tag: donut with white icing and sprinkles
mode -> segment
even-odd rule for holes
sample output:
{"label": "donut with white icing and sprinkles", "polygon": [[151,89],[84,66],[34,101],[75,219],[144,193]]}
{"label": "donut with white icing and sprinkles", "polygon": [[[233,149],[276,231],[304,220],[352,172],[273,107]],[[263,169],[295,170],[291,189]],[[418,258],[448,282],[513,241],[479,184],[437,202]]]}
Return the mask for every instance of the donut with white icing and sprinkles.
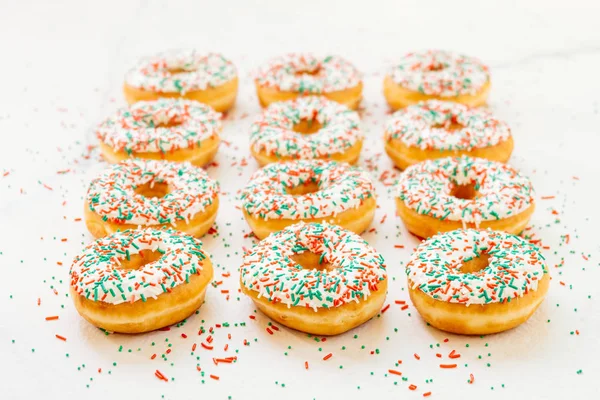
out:
{"label": "donut with white icing and sprinkles", "polygon": [[445,101],[430,100],[425,102],[409,106],[394,113],[386,123],[384,138],[386,151],[397,167],[404,169],[411,165],[430,159],[467,155],[473,157],[484,158],[493,161],[506,162],[510,157],[514,146],[510,128],[506,123],[498,119],[488,110],[481,108],[473,108],[457,103]]}
{"label": "donut with white icing and sprinkles", "polygon": [[216,217],[219,203],[218,196],[219,189],[217,183],[209,177],[205,171],[188,163],[175,163],[153,160],[126,160],[105,170],[90,183],[85,199],[84,216],[89,231],[96,237],[102,237],[115,232],[140,227],[148,227],[157,229],[172,228],[197,237],[204,235],[211,227]]}
{"label": "donut with white icing and sprinkles", "polygon": [[321,95],[339,103],[343,104],[352,109],[357,109],[362,99],[362,91],[363,87],[361,75],[353,65],[343,58],[334,55],[318,56],[308,53],[291,53],[273,59],[261,67],[257,73],[255,79],[257,94],[261,105],[265,107],[274,102],[284,101],[307,95]]}
{"label": "donut with white icing and sprinkles", "polygon": [[298,223],[271,235],[257,245],[245,255],[240,270],[241,290],[251,298],[259,309],[275,321],[294,329],[317,335],[336,335],[349,330],[367,321],[379,312],[385,300],[387,285],[387,275],[383,257],[358,235],[342,228],[324,223]]}
{"label": "donut with white icing and sprinkles", "polygon": [[255,173],[248,184],[241,192],[242,211],[255,236],[262,239],[272,233],[299,222],[328,222],[360,234],[369,226],[373,219],[376,207],[376,201],[374,185],[365,171],[347,164],[320,160],[300,160],[291,162],[270,164]]}
{"label": "donut with white icing and sprinkles", "polygon": [[486,228],[518,234],[524,230],[534,210],[534,191],[529,179],[510,166],[497,162],[463,156],[424,161],[406,169],[398,180],[396,201],[398,214],[404,222],[408,230],[419,237],[426,238],[441,232],[446,232],[461,228]]}
{"label": "donut with white icing and sprinkles", "polygon": [[141,60],[125,74],[124,93],[126,101],[130,104],[140,101],[149,101],[164,97],[169,98],[184,98],[197,101],[209,105],[217,111],[224,112],[231,108],[235,102],[238,89],[238,80],[236,67],[228,59],[217,53],[201,53],[194,50],[175,50],[154,55]]}
{"label": "donut with white icing and sprinkles", "polygon": [[517,326],[526,321],[535,311],[543,300],[548,290],[550,278],[544,258],[536,246],[519,237],[502,232],[487,230],[461,229],[436,235],[421,243],[411,257],[406,267],[410,297],[422,317],[431,325],[442,330],[460,334],[479,335],[501,332]]}
{"label": "donut with white icing and sprinkles", "polygon": [[447,51],[435,50],[408,53],[396,64],[392,67],[384,80],[384,94],[390,107],[395,110],[424,101],[434,99],[451,101],[475,107],[486,104],[490,89],[490,77],[489,68],[478,59],[464,55]]}
{"label": "donut with white icing and sprinkles", "polygon": [[119,110],[113,115],[104,120],[96,129],[96,135],[100,143],[99,147],[103,156],[108,162],[115,163],[131,158],[153,159],[186,162],[201,166],[208,164],[216,155],[220,141],[219,135],[222,129],[221,114],[204,104],[184,99],[160,99],[153,101],[143,101]]}
{"label": "donut with white icing and sprinkles", "polygon": [[140,229],[121,232],[97,240],[86,247],[74,260],[70,270],[70,280],[71,296],[80,315],[94,325],[109,331],[125,333],[139,333],[155,330],[181,321],[196,311],[203,303],[206,289],[213,277],[213,269],[210,257],[202,248],[202,243],[193,237],[171,230]]}
{"label": "donut with white icing and sprinkles", "polygon": [[275,162],[289,161],[297,159],[326,159],[353,164],[358,161],[363,141],[363,135],[360,129],[360,119],[357,112],[324,97],[308,96],[282,102],[272,103],[253,124],[251,128],[250,145],[251,152],[261,166]]}

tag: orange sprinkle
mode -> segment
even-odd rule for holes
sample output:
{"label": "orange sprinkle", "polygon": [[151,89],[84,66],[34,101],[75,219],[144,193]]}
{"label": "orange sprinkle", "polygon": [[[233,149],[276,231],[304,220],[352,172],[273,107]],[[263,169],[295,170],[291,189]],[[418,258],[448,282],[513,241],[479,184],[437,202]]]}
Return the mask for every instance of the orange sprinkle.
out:
{"label": "orange sprinkle", "polygon": [[220,378],[218,376],[214,375],[211,374],[210,377],[215,380],[219,380]]}
{"label": "orange sprinkle", "polygon": [[542,196],[541,199],[544,200],[554,199],[556,197],[554,196]]}
{"label": "orange sprinkle", "polygon": [[386,312],[390,307],[390,304],[387,305],[383,308],[381,312],[382,314]]}
{"label": "orange sprinkle", "polygon": [[414,391],[415,390],[417,389],[417,386],[413,384],[412,383],[409,387],[409,389]]}
{"label": "orange sprinkle", "polygon": [[423,393],[423,397],[427,397],[431,395],[431,392],[425,392],[427,393]]}
{"label": "orange sprinkle", "polygon": [[331,358],[332,357],[332,353],[330,353],[324,357],[323,356],[323,360],[325,360],[325,361]]}
{"label": "orange sprinkle", "polygon": [[64,337],[60,335],[56,334],[55,337],[63,341],[67,341],[68,340]]}
{"label": "orange sprinkle", "polygon": [[457,366],[457,364],[440,364],[440,368],[448,369],[452,368],[456,368]]}
{"label": "orange sprinkle", "polygon": [[472,374],[470,374],[469,384],[473,384],[475,380],[474,375]]}
{"label": "orange sprinkle", "polygon": [[155,354],[153,354],[150,359],[153,360],[155,359],[157,355]]}
{"label": "orange sprinkle", "polygon": [[310,369],[309,368],[309,366],[308,361],[305,361],[304,365],[306,370]]}
{"label": "orange sprinkle", "polygon": [[404,305],[406,302],[402,300],[395,300],[395,304]]}
{"label": "orange sprinkle", "polygon": [[60,318],[57,316],[48,316],[50,317],[46,317],[45,320],[48,321],[54,320],[58,320]]}
{"label": "orange sprinkle", "polygon": [[62,237],[61,242],[67,242],[68,239],[67,238],[63,238]]}
{"label": "orange sprinkle", "polygon": [[390,369],[387,371],[391,374],[397,375],[400,376],[403,374],[399,371]]}
{"label": "orange sprinkle", "polygon": [[420,360],[420,356],[419,355],[415,353],[414,356],[417,360]]}
{"label": "orange sprinkle", "polygon": [[452,359],[459,358],[461,357],[461,355],[455,352],[457,351],[453,350],[452,350],[448,357]]}
{"label": "orange sprinkle", "polygon": [[168,382],[168,379],[158,370],[155,371],[155,376],[159,379],[163,380],[167,382]]}
{"label": "orange sprinkle", "polygon": [[403,249],[404,247],[404,245],[394,245],[394,248]]}

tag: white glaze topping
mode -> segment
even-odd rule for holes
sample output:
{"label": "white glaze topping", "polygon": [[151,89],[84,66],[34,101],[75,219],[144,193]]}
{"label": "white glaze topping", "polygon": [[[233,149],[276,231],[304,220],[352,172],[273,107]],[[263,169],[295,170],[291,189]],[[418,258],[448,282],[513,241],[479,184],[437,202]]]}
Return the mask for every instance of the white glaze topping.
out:
{"label": "white glaze topping", "polygon": [[431,100],[419,104],[409,106],[394,113],[387,122],[385,132],[385,141],[400,140],[405,146],[418,148],[422,150],[465,150],[469,151],[476,148],[484,148],[494,146],[507,140],[511,135],[511,131],[506,123],[497,119],[490,111],[482,108],[472,108],[458,103],[445,101]]}
{"label": "white glaze topping", "polygon": [[201,147],[203,141],[219,134],[222,128],[221,119],[221,114],[215,111],[209,106],[192,100],[163,98],[155,101],[143,101],[119,110],[100,124],[97,129],[96,134],[100,141],[116,151],[135,152],[165,153],[174,150]]}
{"label": "white glaze topping", "polygon": [[[174,224],[178,222],[187,222],[196,215],[203,212],[206,208],[214,202],[218,195],[218,184],[210,178],[204,170],[187,163],[176,163],[164,161],[133,159],[113,165],[104,171],[90,183],[86,198],[90,210],[104,219],[112,222],[145,226],[163,224]],[[146,197],[136,193],[136,189],[144,185],[152,186],[157,183],[167,184],[169,191],[163,198]]]}
{"label": "white glaze topping", "polygon": [[[274,103],[270,105],[254,123],[251,128],[251,134],[250,145],[254,151],[261,152],[279,157],[287,157],[299,159],[326,158],[335,154],[343,153],[363,139],[359,126],[360,119],[357,113],[342,105],[322,97],[308,96],[289,101]],[[304,120],[314,123],[319,123],[322,127],[319,131],[313,134],[302,134],[294,131],[294,126]]]}
{"label": "white glaze topping", "polygon": [[[202,243],[193,237],[171,230],[142,229],[117,232],[110,236],[99,239],[87,246],[74,260],[70,270],[71,286],[78,294],[92,301],[99,301],[115,305],[126,302],[145,301],[149,298],[155,298],[179,285],[187,283],[192,274],[199,274],[202,270],[202,265],[209,256],[202,250]],[[145,250],[162,253],[162,257],[137,269],[124,269],[119,266],[132,255],[138,254]]]}
{"label": "white glaze topping", "polygon": [[[505,164],[469,157],[449,157],[440,159],[425,161],[411,166],[404,171],[398,180],[397,195],[406,206],[420,214],[444,220],[459,221],[478,224],[482,221],[497,220],[519,214],[529,208],[533,203],[533,189],[530,180],[519,173],[513,168]],[[473,184],[478,195],[475,199],[461,199],[451,195],[454,186]]]}
{"label": "white glaze topping", "polygon": [[[461,229],[436,235],[421,243],[411,257],[406,268],[409,285],[413,290],[417,288],[427,295],[438,300],[451,303],[474,304],[503,303],[522,296],[533,290],[537,290],[539,282],[548,271],[543,257],[536,246],[521,238],[507,233],[488,230]],[[483,256],[488,258],[488,265],[476,272],[461,272],[464,263]]]}
{"label": "white glaze topping", "polygon": [[126,74],[125,81],[127,85],[148,91],[163,93],[177,93],[184,94],[191,91],[202,90],[223,85],[237,77],[236,67],[228,60],[218,53],[209,53],[203,54],[193,50],[174,50],[155,55],[142,60]]}
{"label": "white glaze topping", "polygon": [[[255,173],[248,184],[243,190],[241,196],[243,209],[251,215],[265,220],[274,219],[308,219],[334,216],[348,210],[360,207],[365,200],[375,196],[375,190],[372,182],[366,172],[346,164],[320,160],[298,160],[291,162],[270,164]],[[286,188],[294,188],[309,183],[318,184],[319,191],[301,195],[291,195],[286,192]]]}
{"label": "white glaze topping", "polygon": [[[240,268],[241,281],[245,288],[258,293],[258,297],[264,297],[273,302],[280,302],[290,307],[309,307],[316,311],[320,308],[335,308],[351,302],[359,302],[365,300],[374,292],[378,290],[377,284],[387,278],[383,257],[358,235],[339,227],[327,224],[305,224],[301,222],[272,234],[258,244],[246,255]],[[329,264],[334,268],[322,269],[305,269],[293,260],[293,255],[311,252],[320,255],[320,263]]]}
{"label": "white glaze topping", "polygon": [[361,75],[352,64],[339,56],[331,55],[320,57],[307,53],[294,53],[281,56],[271,60],[258,71],[256,81],[260,86],[276,88],[281,91],[309,94],[318,94],[344,90],[355,87],[361,82]]}

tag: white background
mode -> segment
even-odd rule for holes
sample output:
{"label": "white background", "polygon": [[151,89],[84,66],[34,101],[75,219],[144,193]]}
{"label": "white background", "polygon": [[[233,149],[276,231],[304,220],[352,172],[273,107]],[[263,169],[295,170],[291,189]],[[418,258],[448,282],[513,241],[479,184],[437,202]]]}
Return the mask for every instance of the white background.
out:
{"label": "white background", "polygon": [[[420,398],[430,390],[432,399],[477,398],[593,398],[598,396],[600,310],[597,179],[598,175],[600,60],[599,7],[597,1],[535,2],[398,1],[327,2],[323,1],[214,1],[208,2],[108,1],[4,2],[0,11],[0,138],[0,373],[0,398],[174,399],[337,398]],[[510,162],[532,178],[539,200],[528,234],[542,240],[553,279],[547,299],[529,322],[507,333],[480,338],[450,335],[425,326],[408,298],[403,266],[417,242],[395,217],[390,188],[378,180],[383,172],[397,175],[382,149],[382,128],[387,112],[380,88],[387,64],[407,51],[432,47],[455,50],[479,57],[491,65],[494,82],[489,106],[512,126],[517,147]],[[70,260],[91,238],[80,221],[87,182],[105,166],[94,148],[87,159],[87,146],[96,144],[91,130],[102,118],[124,104],[121,89],[123,73],[138,57],[166,49],[188,47],[222,52],[239,67],[241,86],[236,108],[226,117],[223,138],[231,144],[220,146],[217,166],[208,169],[224,190],[217,223],[218,234],[203,238],[217,265],[215,279],[224,283],[209,289],[206,304],[182,326],[140,336],[106,335],[80,318],[67,295]],[[249,74],[263,61],[279,53],[305,50],[337,53],[353,61],[365,76],[363,127],[368,138],[360,165],[369,168],[378,184],[379,206],[373,232],[363,236],[385,256],[391,279],[386,313],[351,332],[322,342],[282,327],[272,336],[265,330],[269,323],[239,291],[237,270],[243,250],[254,242],[242,236],[250,231],[236,206],[236,194],[257,167],[248,152],[248,127],[259,109]],[[198,330],[227,322],[230,327],[215,328],[212,352],[199,346],[209,334],[197,335]],[[238,363],[214,365],[212,358],[236,355]],[[403,312],[394,300],[406,300],[411,306]],[[158,368],[169,380],[168,384],[153,376]],[[441,369],[438,364],[458,362],[456,369]],[[450,360],[447,354],[455,348],[462,358]],[[402,376],[388,374],[389,369],[401,370]],[[45,317],[56,315],[60,319],[46,322]]]}

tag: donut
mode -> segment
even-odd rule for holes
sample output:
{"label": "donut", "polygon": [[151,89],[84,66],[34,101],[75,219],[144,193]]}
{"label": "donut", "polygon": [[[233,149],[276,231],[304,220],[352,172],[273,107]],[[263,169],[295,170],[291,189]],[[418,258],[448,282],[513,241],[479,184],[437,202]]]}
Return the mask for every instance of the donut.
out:
{"label": "donut", "polygon": [[250,181],[241,194],[242,211],[255,236],[262,240],[272,233],[299,222],[328,222],[360,234],[369,226],[373,219],[376,207],[375,188],[367,173],[348,164],[319,160],[298,160],[291,162],[270,164],[253,174]]}
{"label": "donut", "polygon": [[394,113],[388,121],[385,130],[385,150],[397,167],[404,169],[413,164],[430,159],[467,155],[486,159],[494,161],[505,162],[509,159],[513,149],[513,140],[510,129],[506,123],[494,117],[492,113],[482,108],[473,108],[457,103],[445,101],[430,100],[425,102],[409,106]]}
{"label": "donut", "polygon": [[213,276],[213,267],[209,256],[203,249],[200,241],[182,233],[171,230],[140,229],[123,231],[97,240],[86,247],[74,260],[70,270],[70,292],[76,308],[80,315],[95,326],[110,331],[124,333],[140,333],[155,330],[181,321],[196,311],[203,303],[206,289]]}
{"label": "donut", "polygon": [[201,54],[193,50],[179,50],[161,53],[141,60],[125,74],[124,93],[126,101],[130,104],[140,101],[148,101],[160,98],[183,98],[197,101],[208,105],[217,111],[224,112],[231,108],[235,102],[238,89],[238,78],[235,66],[220,54],[214,53]]}
{"label": "donut", "polygon": [[338,335],[366,322],[379,312],[385,300],[387,287],[387,275],[383,257],[358,235],[342,228],[324,223],[305,224],[301,222],[271,235],[257,245],[244,256],[240,272],[241,289],[263,313],[283,325],[304,332],[317,335]]}
{"label": "donut", "polygon": [[119,231],[141,227],[160,229],[169,227],[200,238],[210,229],[216,217],[219,203],[217,183],[210,178],[205,171],[188,163],[176,163],[152,160],[126,160],[107,169],[90,183],[85,199],[84,214],[86,225],[91,234],[97,238]]}
{"label": "donut", "polygon": [[309,53],[293,53],[274,58],[260,68],[256,75],[255,83],[260,104],[265,107],[274,102],[284,101],[307,95],[322,95],[333,101],[343,104],[352,109],[357,109],[362,98],[362,92],[363,86],[360,74],[352,64],[339,56],[331,55],[319,57]]}
{"label": "donut", "polygon": [[99,142],[99,148],[104,159],[111,163],[116,163],[129,158],[162,159],[178,162],[188,161],[197,166],[206,165],[212,160],[217,152],[220,141],[219,134],[222,130],[221,115],[208,106],[194,101],[181,99],[160,99],[153,101],[144,101],[119,110],[100,124],[95,132]]}
{"label": "donut", "polygon": [[533,188],[529,179],[519,173],[513,168],[505,164],[481,159],[464,156],[430,160],[408,167],[398,180],[396,202],[398,214],[410,232],[422,238],[427,238],[441,232],[446,232],[461,228],[486,228],[518,234],[525,228],[534,210]]}
{"label": "donut", "polygon": [[488,230],[460,229],[434,236],[421,243],[411,257],[406,268],[410,298],[425,321],[436,328],[453,333],[472,335],[481,335],[501,332],[522,324],[533,314],[543,300],[548,290],[550,278],[544,258],[537,247],[522,238],[502,232]]}
{"label": "donut", "polygon": [[384,79],[384,95],[390,107],[395,110],[427,100],[434,99],[451,101],[475,107],[485,104],[490,90],[490,79],[489,68],[476,58],[446,51],[433,50],[409,53],[402,58],[399,63],[393,66],[388,74]]}
{"label": "donut", "polygon": [[288,161],[296,159],[326,159],[353,164],[357,162],[362,148],[363,136],[359,126],[360,119],[357,113],[342,105],[323,97],[309,96],[271,104],[254,123],[251,128],[250,148],[252,154],[261,166],[275,162]]}

